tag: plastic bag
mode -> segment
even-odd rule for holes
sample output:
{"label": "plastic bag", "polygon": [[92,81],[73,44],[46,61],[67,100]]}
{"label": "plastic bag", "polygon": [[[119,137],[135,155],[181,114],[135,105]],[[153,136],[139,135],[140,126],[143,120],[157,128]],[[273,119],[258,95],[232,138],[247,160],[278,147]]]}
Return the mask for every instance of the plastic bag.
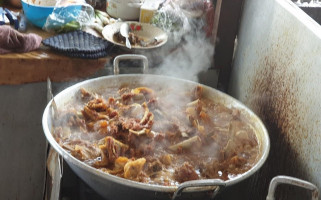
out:
{"label": "plastic bag", "polygon": [[[213,28],[214,20],[214,9],[215,11],[214,1],[210,0],[185,0],[183,1],[179,1],[180,8],[181,8],[183,13],[189,18],[190,23],[192,23],[198,25],[198,27],[206,32],[207,37],[211,37]],[[193,26],[195,25],[190,25]]]}
{"label": "plastic bag", "polygon": [[188,20],[184,13],[182,12],[180,6],[174,2],[172,1],[168,1],[170,2],[165,5],[163,5],[152,18],[151,23],[156,26],[167,32],[173,39],[175,41],[179,41],[186,32],[190,31],[191,28]]}
{"label": "plastic bag", "polygon": [[215,7],[213,1],[209,0],[169,0],[161,9],[157,11],[157,12],[152,19],[151,23],[163,29],[177,40],[189,32],[192,31],[204,30],[209,38],[212,34],[214,19],[214,9]]}
{"label": "plastic bag", "polygon": [[82,27],[92,23],[92,21],[94,18],[94,8],[89,4],[87,4],[85,0],[58,0],[53,11],[48,17],[44,26],[43,29],[49,32],[66,32],[71,31],[78,30],[82,29]]}

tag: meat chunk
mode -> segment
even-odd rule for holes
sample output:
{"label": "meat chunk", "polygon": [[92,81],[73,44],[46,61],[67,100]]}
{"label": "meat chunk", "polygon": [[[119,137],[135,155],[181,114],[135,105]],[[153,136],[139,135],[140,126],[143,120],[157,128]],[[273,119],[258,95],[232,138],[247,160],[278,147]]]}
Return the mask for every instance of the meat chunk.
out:
{"label": "meat chunk", "polygon": [[124,144],[117,140],[112,137],[108,136],[104,138],[104,144],[100,145],[99,147],[104,155],[101,157],[104,157],[105,155],[109,162],[113,163],[119,156],[124,155],[124,154],[128,149],[129,148],[128,145]]}
{"label": "meat chunk", "polygon": [[134,96],[134,94],[132,93],[125,93],[121,95],[122,102],[126,105],[130,104],[131,102],[132,104],[132,99]]}
{"label": "meat chunk", "polygon": [[122,176],[122,175],[124,171],[124,168],[125,164],[130,160],[126,157],[118,157],[115,161],[114,168],[112,169],[103,167],[103,168],[100,169],[106,173],[112,174],[113,175]]}
{"label": "meat chunk", "polygon": [[155,161],[151,162],[150,161],[147,165],[147,173],[152,174],[162,170],[163,167],[161,162],[157,159]]}
{"label": "meat chunk", "polygon": [[82,113],[87,120],[96,121],[102,119],[108,119],[108,116],[106,115],[101,114],[98,112],[94,110],[92,110],[87,106],[86,105],[82,111]]}
{"label": "meat chunk", "polygon": [[86,100],[91,100],[89,99],[94,98],[94,95],[89,92],[83,88],[80,88],[80,95],[81,99]]}
{"label": "meat chunk", "polygon": [[101,120],[94,123],[93,124],[93,128],[92,126],[93,131],[97,132],[101,135],[107,136],[108,135],[115,135],[119,132],[117,124],[113,122],[110,123],[106,120]]}
{"label": "meat chunk", "polygon": [[115,168],[118,169],[123,169],[126,164],[129,160],[127,157],[118,157],[115,161]]}
{"label": "meat chunk", "polygon": [[86,160],[93,159],[97,158],[100,154],[100,151],[98,146],[96,145],[91,145],[90,143],[79,140],[75,140],[68,143],[63,144],[63,147],[71,152],[72,155],[80,160],[84,161]]}
{"label": "meat chunk", "polygon": [[220,177],[219,172],[221,169],[220,162],[218,160],[214,160],[206,163],[205,162],[200,165],[200,170],[203,177],[210,178],[223,178],[221,177]]}
{"label": "meat chunk", "polygon": [[87,105],[89,109],[94,110],[98,112],[101,112],[106,110],[107,108],[107,103],[102,99],[100,98],[96,98],[98,99],[94,99],[90,101],[89,101]]}
{"label": "meat chunk", "polygon": [[150,88],[146,87],[138,87],[134,89],[133,88],[132,93],[137,94],[141,93],[145,95],[149,95],[154,96],[154,90]]}
{"label": "meat chunk", "polygon": [[199,179],[199,177],[194,168],[190,163],[186,162],[184,162],[184,164],[178,168],[175,169],[174,176],[175,180],[181,183],[186,181],[195,180]]}
{"label": "meat chunk", "polygon": [[246,159],[244,157],[238,156],[233,156],[230,160],[230,164],[234,165],[232,166],[240,167],[244,164],[246,163]]}
{"label": "meat chunk", "polygon": [[124,178],[130,179],[132,180],[138,177],[138,176],[142,170],[146,162],[146,160],[145,158],[141,158],[134,161],[130,161],[125,164],[124,169]]}
{"label": "meat chunk", "polygon": [[141,130],[145,127],[141,125],[138,119],[130,118],[120,117],[119,119],[120,123],[121,121],[122,129],[127,130],[131,129],[132,130]]}
{"label": "meat chunk", "polygon": [[164,154],[166,155],[162,155],[160,158],[160,160],[164,165],[168,166],[171,165],[172,161],[172,155],[170,154]]}
{"label": "meat chunk", "polygon": [[154,116],[149,110],[146,103],[145,102],[142,106],[143,109],[144,107],[144,111],[142,119],[138,119],[135,117],[140,116],[137,113],[133,115],[133,111],[138,109],[131,110],[131,115],[122,116],[118,119],[121,123],[123,129],[130,129],[134,131],[138,131],[143,129],[146,128],[150,129],[152,127],[153,123]]}

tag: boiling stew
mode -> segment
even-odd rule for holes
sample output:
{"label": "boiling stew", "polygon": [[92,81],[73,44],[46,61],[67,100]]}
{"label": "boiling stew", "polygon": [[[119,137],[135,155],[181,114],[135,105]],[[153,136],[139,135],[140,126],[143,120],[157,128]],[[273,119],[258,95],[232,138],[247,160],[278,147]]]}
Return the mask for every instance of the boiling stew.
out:
{"label": "boiling stew", "polygon": [[71,102],[58,112],[58,116],[53,125],[53,135],[56,141],[66,150],[76,158],[93,167],[113,175],[132,180],[145,183],[168,186],[173,186],[190,180],[218,178],[224,180],[232,179],[249,170],[258,161],[259,143],[254,130],[239,110],[235,108],[229,108],[206,97],[203,93],[203,88],[199,85],[191,91],[162,86],[156,87],[140,87],[132,88],[128,86],[123,86],[119,88],[106,88],[100,95],[81,88],[76,101]]}

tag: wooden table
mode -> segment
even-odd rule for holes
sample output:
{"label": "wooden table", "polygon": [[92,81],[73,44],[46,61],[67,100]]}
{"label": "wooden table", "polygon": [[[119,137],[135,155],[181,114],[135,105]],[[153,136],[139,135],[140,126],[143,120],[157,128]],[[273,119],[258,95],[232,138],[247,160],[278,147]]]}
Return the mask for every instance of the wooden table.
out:
{"label": "wooden table", "polygon": [[[71,58],[55,52],[42,44],[40,48],[34,51],[26,53],[20,53],[0,54],[0,85],[12,85],[45,81],[49,77],[53,81],[58,82],[71,80],[77,78],[82,78],[90,76],[104,67],[106,63],[110,61],[111,57],[106,57],[98,59],[89,59]],[[54,35],[44,31],[28,23],[28,29],[27,33],[36,33],[45,39]]]}

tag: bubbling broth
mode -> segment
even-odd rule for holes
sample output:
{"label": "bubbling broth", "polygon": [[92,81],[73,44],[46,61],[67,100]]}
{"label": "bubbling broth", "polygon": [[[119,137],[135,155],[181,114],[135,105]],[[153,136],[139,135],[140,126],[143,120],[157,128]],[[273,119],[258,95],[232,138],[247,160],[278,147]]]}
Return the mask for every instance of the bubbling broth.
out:
{"label": "bubbling broth", "polygon": [[202,179],[217,179],[228,180],[236,177],[252,168],[258,160],[259,148],[259,143],[254,130],[250,124],[237,108],[229,108],[206,97],[201,86],[188,90],[165,87],[141,87],[131,88],[127,86],[118,88],[106,88],[103,93],[97,94],[81,88],[78,93],[77,100],[70,103],[59,111],[58,119],[54,121],[53,130],[53,135],[58,144],[76,158],[91,166],[109,174],[144,183],[168,186],[174,186],[186,181]]}

